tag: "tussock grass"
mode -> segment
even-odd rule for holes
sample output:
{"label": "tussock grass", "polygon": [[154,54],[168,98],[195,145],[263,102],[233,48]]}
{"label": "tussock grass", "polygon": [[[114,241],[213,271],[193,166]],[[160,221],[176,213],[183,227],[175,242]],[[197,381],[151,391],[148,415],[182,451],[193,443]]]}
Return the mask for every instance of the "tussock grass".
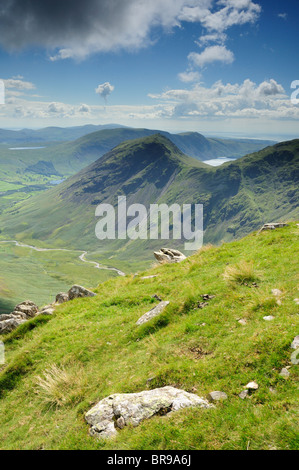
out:
{"label": "tussock grass", "polygon": [[77,365],[70,370],[66,370],[64,366],[58,366],[55,364],[51,364],[44,372],[42,376],[38,376],[36,380],[36,392],[42,402],[50,407],[60,407],[73,404],[76,404],[83,400],[87,385],[87,381],[86,376],[82,367]]}
{"label": "tussock grass", "polygon": [[259,278],[254,268],[254,262],[252,261],[248,262],[242,261],[236,265],[232,266],[229,265],[225,270],[223,277],[230,284],[237,284],[242,285],[255,282],[259,280]]}

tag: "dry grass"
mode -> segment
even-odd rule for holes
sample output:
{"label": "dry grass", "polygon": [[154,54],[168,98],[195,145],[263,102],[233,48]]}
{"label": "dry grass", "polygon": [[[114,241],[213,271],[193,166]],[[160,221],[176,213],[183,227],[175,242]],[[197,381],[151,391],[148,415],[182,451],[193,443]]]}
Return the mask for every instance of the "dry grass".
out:
{"label": "dry grass", "polygon": [[254,265],[253,261],[250,262],[242,261],[238,264],[233,266],[227,266],[223,276],[226,281],[230,284],[234,284],[243,285],[255,282],[259,279],[257,274],[254,269]]}
{"label": "dry grass", "polygon": [[79,403],[84,397],[84,393],[87,386],[87,380],[83,368],[80,366],[76,366],[67,371],[64,367],[58,367],[57,365],[53,364],[45,370],[42,377],[38,376],[36,380],[36,392],[45,404],[51,407],[57,408],[71,404]]}

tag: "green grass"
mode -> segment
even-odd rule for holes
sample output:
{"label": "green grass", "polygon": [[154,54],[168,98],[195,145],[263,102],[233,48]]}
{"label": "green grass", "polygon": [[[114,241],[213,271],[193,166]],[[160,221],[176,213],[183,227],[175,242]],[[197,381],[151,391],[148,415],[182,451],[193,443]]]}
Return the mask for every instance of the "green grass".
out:
{"label": "green grass", "polygon": [[[224,449],[298,449],[298,366],[292,365],[288,381],[279,376],[281,369],[289,365],[292,351],[290,345],[299,330],[298,307],[293,300],[298,297],[298,227],[293,223],[285,229],[251,235],[242,240],[216,247],[208,247],[178,265],[165,265],[154,268],[146,274],[158,274],[157,278],[142,280],[141,275],[112,279],[98,286],[96,298],[78,299],[59,307],[51,319],[21,333],[16,332],[4,338],[7,364],[0,375],[0,449]],[[143,423],[137,428],[125,428],[114,441],[101,442],[89,436],[84,414],[99,400],[113,393],[135,392],[167,385],[172,385],[205,396],[214,389],[227,392],[228,400],[209,410],[195,409],[184,410],[165,417],[157,416]],[[228,266],[237,266],[244,262],[253,264],[259,278],[258,288],[228,282],[223,278]],[[141,327],[136,326],[137,319],[155,305],[154,293],[171,302],[162,316]],[[260,388],[247,399],[241,400],[238,396],[248,381],[257,380]],[[205,309],[195,309],[194,305],[207,293],[216,295]],[[278,305],[271,292],[275,288],[282,290],[282,304]],[[276,319],[271,322],[264,321],[263,316],[272,314]],[[241,317],[248,321],[244,327],[237,322]],[[43,383],[45,393],[40,389]]]}

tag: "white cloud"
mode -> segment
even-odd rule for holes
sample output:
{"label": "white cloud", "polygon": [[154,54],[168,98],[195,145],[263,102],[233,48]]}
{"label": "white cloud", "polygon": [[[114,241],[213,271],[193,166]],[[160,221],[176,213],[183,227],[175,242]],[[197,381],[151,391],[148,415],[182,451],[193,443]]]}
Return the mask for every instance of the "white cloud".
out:
{"label": "white cloud", "polygon": [[199,81],[200,77],[200,75],[198,72],[194,71],[187,71],[178,74],[178,78],[183,82],[185,83],[189,83],[197,81]]}
{"label": "white cloud", "polygon": [[98,94],[106,101],[109,95],[114,91],[115,87],[108,82],[105,82],[105,83],[98,85],[98,86],[95,91]]}
{"label": "white cloud", "polygon": [[288,15],[287,13],[281,13],[277,15],[279,16],[278,17],[285,20],[287,19]]}
{"label": "white cloud", "polygon": [[234,60],[234,56],[233,52],[229,50],[224,46],[215,45],[217,46],[208,46],[202,53],[191,52],[188,57],[189,61],[195,65],[201,68],[208,64],[215,62],[219,62],[227,64],[231,64]]}
{"label": "white cloud", "polygon": [[210,43],[217,43],[222,45],[226,42],[227,38],[227,35],[224,33],[209,33],[211,34],[206,34],[201,36],[197,42],[196,40],[196,44],[201,47],[205,46]]}
{"label": "white cloud", "polygon": [[8,89],[19,90],[26,91],[35,89],[35,85],[33,83],[29,82],[23,80],[23,77],[19,76],[11,79],[4,79],[3,81],[5,85],[5,88]]}
{"label": "white cloud", "polygon": [[179,89],[175,90],[169,90],[163,93],[149,96],[154,99],[164,102],[167,106],[172,108],[171,117],[178,119],[192,118],[207,119],[216,119],[225,120],[231,118],[259,118],[263,117],[269,119],[299,119],[299,107],[293,106],[290,101],[289,97],[285,94],[284,88],[273,79],[257,84],[248,79],[240,84],[224,84],[220,81],[216,82],[212,87],[208,88],[201,85],[195,85],[192,90]]}

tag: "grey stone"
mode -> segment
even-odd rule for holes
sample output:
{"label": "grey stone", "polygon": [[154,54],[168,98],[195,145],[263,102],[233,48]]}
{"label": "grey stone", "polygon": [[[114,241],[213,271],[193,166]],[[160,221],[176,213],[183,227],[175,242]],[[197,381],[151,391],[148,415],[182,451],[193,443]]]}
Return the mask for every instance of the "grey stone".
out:
{"label": "grey stone", "polygon": [[17,305],[14,309],[14,314],[19,314],[16,312],[20,312],[26,315],[27,318],[31,318],[35,316],[37,314],[38,310],[38,306],[34,303],[31,301],[27,301],[21,303]]}
{"label": "grey stone", "polygon": [[177,250],[167,248],[163,248],[158,251],[153,253],[155,257],[159,262],[176,263],[180,262],[186,259],[186,257],[184,254]]}
{"label": "grey stone", "polygon": [[104,439],[114,437],[117,433],[116,427],[124,427],[128,425],[135,427],[139,425],[141,421],[148,419],[158,414],[163,415],[189,407],[210,408],[214,406],[206,400],[188,392],[168,386],[166,387],[138,393],[124,394],[115,394],[103,399],[94,407],[86,413],[85,418],[88,424],[91,425],[90,434]]}
{"label": "grey stone", "polygon": [[69,301],[69,295],[66,293],[62,293],[62,292],[56,295],[56,299],[55,302],[59,304],[65,303],[65,302]]}
{"label": "grey stone", "polygon": [[27,321],[16,317],[11,319],[5,320],[0,322],[0,334],[6,334],[16,329],[17,327],[26,322]]}
{"label": "grey stone", "polygon": [[299,348],[299,335],[295,337],[291,345],[291,348],[294,349],[295,349]]}
{"label": "grey stone", "polygon": [[207,397],[210,402],[221,401],[227,400],[228,397],[226,393],[219,391],[212,391],[214,392],[210,392]]}
{"label": "grey stone", "polygon": [[247,397],[249,393],[248,390],[246,390],[242,391],[239,395],[239,397],[243,400]]}
{"label": "grey stone", "polygon": [[69,290],[68,294],[69,300],[72,300],[76,298],[88,297],[92,297],[96,296],[96,294],[89,290],[83,287],[78,285],[75,285]]}
{"label": "grey stone", "polygon": [[161,301],[157,306],[153,308],[142,316],[136,323],[137,325],[141,325],[149,321],[153,318],[157,316],[162,313],[169,303],[168,301]]}

